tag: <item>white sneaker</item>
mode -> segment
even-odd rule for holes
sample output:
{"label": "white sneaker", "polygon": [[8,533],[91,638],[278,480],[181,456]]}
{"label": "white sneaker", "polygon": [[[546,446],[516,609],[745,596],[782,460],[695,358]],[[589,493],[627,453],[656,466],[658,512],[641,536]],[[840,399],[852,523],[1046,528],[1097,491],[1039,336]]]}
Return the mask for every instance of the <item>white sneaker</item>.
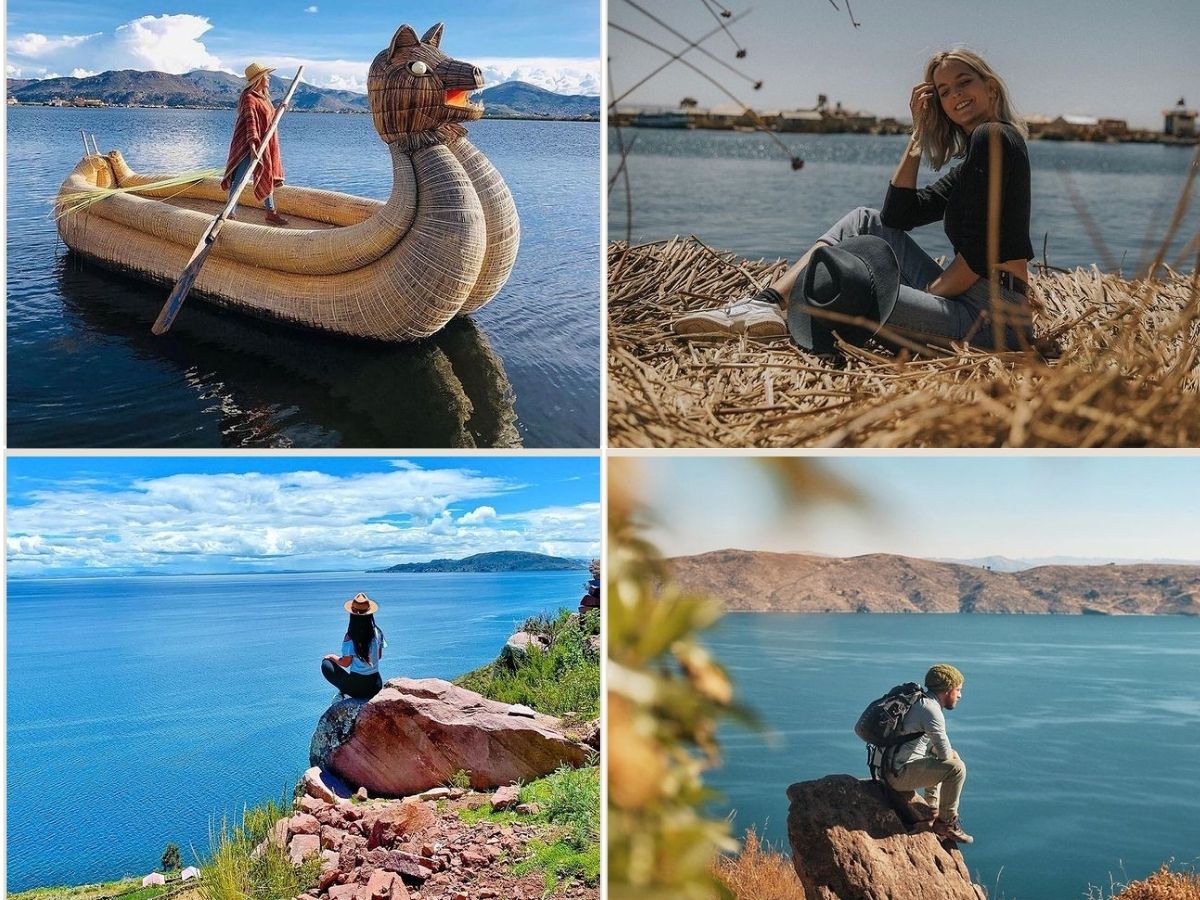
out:
{"label": "white sneaker", "polygon": [[701,335],[744,334],[754,337],[767,337],[784,336],[789,333],[784,312],[776,303],[745,296],[721,309],[699,311],[685,315],[673,323],[673,328],[676,333],[687,335]]}

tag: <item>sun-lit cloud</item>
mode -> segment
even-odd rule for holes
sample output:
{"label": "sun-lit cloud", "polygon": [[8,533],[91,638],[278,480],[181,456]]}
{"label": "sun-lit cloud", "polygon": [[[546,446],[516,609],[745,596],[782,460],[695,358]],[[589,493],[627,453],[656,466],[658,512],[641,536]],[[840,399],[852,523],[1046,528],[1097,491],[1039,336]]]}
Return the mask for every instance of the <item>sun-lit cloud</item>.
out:
{"label": "sun-lit cloud", "polygon": [[91,73],[126,68],[179,74],[198,69],[224,69],[222,61],[207,49],[201,38],[214,27],[208,17],[188,14],[166,14],[158,16],[143,16],[120,25],[110,32],[52,37],[30,32],[12,38],[7,42],[9,77],[48,77],[57,72],[82,72]]}
{"label": "sun-lit cloud", "polygon": [[[294,73],[299,65],[305,66],[304,81],[316,87],[365,93],[370,58],[353,59],[312,57],[300,54],[271,54],[269,49],[258,51],[253,59],[235,52],[219,56],[207,48],[203,38],[215,27],[209,16],[180,13],[143,16],[116,26],[111,32],[53,36],[37,33],[20,34],[8,40],[7,76],[14,78],[49,78],[67,73],[76,78],[111,70],[132,69],[180,74],[195,70],[216,70],[239,74],[253,60],[276,68],[285,74]],[[599,59],[560,57],[516,58],[500,57],[471,60],[481,68],[487,88],[517,79],[557,93],[599,95],[601,81]],[[308,5],[303,11],[311,16],[319,13],[318,5]]]}
{"label": "sun-lit cloud", "polygon": [[341,475],[302,470],[285,473],[180,474],[136,480],[128,484],[99,486],[89,481],[32,489],[10,498],[7,545],[9,571],[15,575],[152,572],[270,571],[281,567],[303,569],[354,569],[504,549],[549,552],[576,557],[595,555],[599,549],[599,503],[539,507],[503,514],[477,501],[498,497],[519,498],[525,486],[513,479],[483,474],[468,467],[438,469],[406,466],[387,471]]}
{"label": "sun-lit cloud", "polygon": [[319,12],[318,6],[314,5],[306,6],[304,12],[311,14],[315,14]]}
{"label": "sun-lit cloud", "polygon": [[523,81],[557,93],[568,94],[599,95],[601,82],[599,59],[584,58],[547,58],[485,58],[471,60],[482,70],[486,86],[490,87],[509,81]]}

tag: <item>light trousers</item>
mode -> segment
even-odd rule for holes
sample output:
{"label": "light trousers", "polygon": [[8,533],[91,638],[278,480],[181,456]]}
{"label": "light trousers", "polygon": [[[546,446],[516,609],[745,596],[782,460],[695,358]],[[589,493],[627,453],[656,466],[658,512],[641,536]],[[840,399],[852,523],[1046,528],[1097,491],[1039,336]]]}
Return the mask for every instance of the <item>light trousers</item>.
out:
{"label": "light trousers", "polygon": [[927,756],[912,761],[901,767],[898,773],[888,773],[887,780],[889,785],[897,791],[912,791],[923,789],[925,798],[930,806],[937,809],[939,818],[945,821],[957,816],[960,798],[966,775],[966,767],[960,758],[941,760],[931,756]]}

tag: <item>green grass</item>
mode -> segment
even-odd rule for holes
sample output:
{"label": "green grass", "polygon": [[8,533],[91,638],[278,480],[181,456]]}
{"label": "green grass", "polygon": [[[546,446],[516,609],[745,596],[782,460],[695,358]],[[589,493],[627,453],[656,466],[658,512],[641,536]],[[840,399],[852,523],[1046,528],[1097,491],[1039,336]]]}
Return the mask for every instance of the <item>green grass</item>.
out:
{"label": "green grass", "polygon": [[155,886],[141,887],[142,875],[136,877],[76,886],[61,886],[41,887],[22,892],[8,894],[10,900],[97,900],[102,897],[121,895],[122,900],[149,900],[178,886],[178,881],[170,882],[163,886]]}
{"label": "green grass", "polygon": [[569,713],[572,720],[587,721],[599,716],[600,661],[586,651],[587,638],[595,633],[598,626],[598,611],[588,611],[582,619],[571,619],[569,612],[563,611],[557,618],[537,617],[524,623],[527,630],[549,636],[552,641],[550,649],[544,652],[533,646],[523,660],[514,664],[504,657],[459,678],[455,683],[491,699],[511,704],[522,703],[542,713],[561,717]]}
{"label": "green grass", "polygon": [[521,875],[534,871],[542,871],[547,892],[553,892],[564,880],[579,879],[590,885],[598,884],[600,861],[600,775],[597,766],[576,769],[563,766],[550,775],[521,787],[520,802],[537,804],[542,808],[537,816],[523,816],[511,811],[493,812],[486,806],[471,810],[460,810],[459,818],[470,824],[486,821],[502,824],[517,822],[541,822],[548,826],[545,840],[533,840],[528,847],[531,855],[514,866],[512,874]]}
{"label": "green grass", "polygon": [[257,860],[251,857],[254,849],[267,835],[276,820],[291,813],[285,797],[279,801],[270,801],[244,811],[241,824],[232,826],[224,819],[219,829],[210,829],[210,855],[201,865],[201,895],[204,900],[274,900],[281,897],[294,897],[314,884],[319,874],[321,862],[319,855],[312,857],[300,867],[293,867],[287,855],[286,848],[270,844]]}

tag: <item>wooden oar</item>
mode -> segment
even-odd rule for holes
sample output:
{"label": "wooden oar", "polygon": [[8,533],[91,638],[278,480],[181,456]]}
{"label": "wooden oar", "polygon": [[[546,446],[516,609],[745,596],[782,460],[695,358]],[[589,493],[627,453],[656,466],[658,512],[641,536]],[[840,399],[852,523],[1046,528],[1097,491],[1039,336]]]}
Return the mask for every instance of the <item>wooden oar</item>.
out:
{"label": "wooden oar", "polygon": [[251,179],[299,83],[304,68],[300,65],[282,101],[275,111],[270,125],[246,171],[233,188],[228,203],[207,229],[193,251],[175,286],[152,327],[152,333],[160,336],[170,328],[208,256],[218,235],[229,215],[236,207],[242,192]]}

